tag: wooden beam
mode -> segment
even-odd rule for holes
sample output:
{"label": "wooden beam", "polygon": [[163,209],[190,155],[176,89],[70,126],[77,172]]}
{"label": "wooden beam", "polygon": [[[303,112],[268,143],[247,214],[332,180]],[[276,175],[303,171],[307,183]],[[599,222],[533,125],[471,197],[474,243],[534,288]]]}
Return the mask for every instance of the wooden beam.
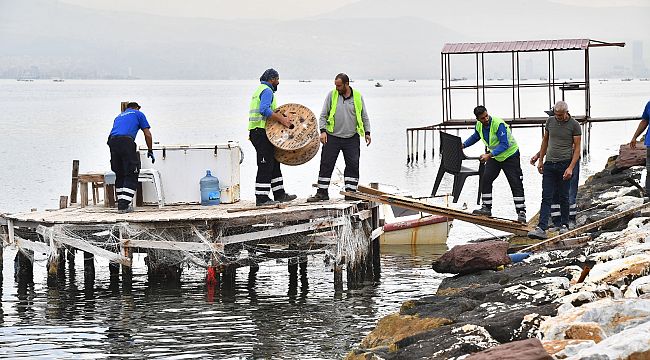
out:
{"label": "wooden beam", "polygon": [[566,239],[572,238],[584,233],[589,230],[597,228],[603,225],[635,213],[649,206],[650,206],[650,203],[647,203],[609,216],[603,219],[582,226],[575,229],[533,245],[520,250],[519,252],[533,252],[543,250],[548,248]]}
{"label": "wooden beam", "polygon": [[319,221],[296,225],[254,232],[226,236],[219,238],[219,242],[224,245],[244,242],[293,234],[316,230],[326,230],[333,227],[342,226],[345,221],[345,216],[337,218]]}
{"label": "wooden beam", "polygon": [[133,240],[123,239],[122,242],[124,247],[137,248],[146,248],[168,250],[172,250],[192,252],[212,252],[216,251],[219,252],[223,251],[223,244],[217,243],[213,243],[209,245],[202,242],[185,242],[165,241],[143,240]]}
{"label": "wooden beam", "polygon": [[47,238],[51,237],[56,242],[63,244],[69,245],[76,248],[107,259],[111,262],[117,263],[128,266],[132,266],[130,259],[123,256],[101,248],[94,246],[87,242],[70,238],[58,237],[53,234],[53,229],[51,228],[40,225],[37,229],[37,233]]}
{"label": "wooden beam", "polygon": [[15,237],[15,246],[22,249],[31,250],[37,253],[42,253],[47,254],[50,252],[50,248],[47,244],[40,242],[35,242],[17,237]]}
{"label": "wooden beam", "polygon": [[72,173],[72,181],[71,185],[70,202],[71,204],[77,202],[78,185],[79,165],[79,160],[73,160]]}
{"label": "wooden beam", "polygon": [[405,208],[432,214],[442,215],[452,219],[460,220],[495,229],[512,233],[519,235],[526,235],[533,228],[528,225],[516,222],[516,221],[471,214],[466,212],[440,206],[429,204],[416,199],[399,196],[362,186],[359,186],[357,192],[341,192],[341,194],[364,200],[399,206]]}

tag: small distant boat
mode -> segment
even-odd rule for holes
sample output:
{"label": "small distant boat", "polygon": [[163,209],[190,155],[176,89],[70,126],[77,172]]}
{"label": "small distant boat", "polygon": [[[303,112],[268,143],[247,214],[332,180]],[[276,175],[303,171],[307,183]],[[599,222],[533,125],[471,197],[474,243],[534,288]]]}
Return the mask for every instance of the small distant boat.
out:
{"label": "small distant boat", "polygon": [[395,81],[394,77],[393,79],[388,79],[388,81]]}
{"label": "small distant boat", "polygon": [[381,87],[384,86],[380,83],[378,82],[373,86],[377,87]]}
{"label": "small distant boat", "polygon": [[599,79],[600,82],[606,82],[609,80],[607,79]]}
{"label": "small distant boat", "polygon": [[413,79],[407,81],[410,82],[414,83],[417,81]]}
{"label": "small distant boat", "polygon": [[18,80],[16,81],[27,82],[31,82],[35,81],[32,79],[28,79],[20,78],[15,80]]}
{"label": "small distant boat", "polygon": [[371,78],[369,79],[367,80],[369,81],[373,81],[375,80]]}
{"label": "small distant boat", "polygon": [[460,81],[467,80],[467,78],[466,77],[462,77],[460,78],[451,78],[450,81]]}
{"label": "small distant boat", "polygon": [[66,80],[62,79],[54,79],[51,81],[56,82],[63,82]]}
{"label": "small distant boat", "polygon": [[500,81],[504,80],[504,78],[497,78],[498,81]]}
{"label": "small distant boat", "polygon": [[298,82],[306,83],[310,83],[312,81],[310,80],[298,80]]}
{"label": "small distant boat", "polygon": [[626,82],[634,80],[631,78],[623,78],[625,79],[621,79],[621,81],[625,81]]}

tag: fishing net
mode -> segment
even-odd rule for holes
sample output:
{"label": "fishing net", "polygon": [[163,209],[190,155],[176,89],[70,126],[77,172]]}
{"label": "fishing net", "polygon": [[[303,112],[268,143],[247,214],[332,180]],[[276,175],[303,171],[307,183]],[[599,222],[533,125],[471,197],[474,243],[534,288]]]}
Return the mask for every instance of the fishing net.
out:
{"label": "fishing net", "polygon": [[[82,250],[94,249],[95,254],[106,258],[113,263],[124,259],[125,248],[147,254],[146,262],[149,267],[174,267],[195,266],[203,268],[228,265],[247,266],[255,266],[266,261],[278,259],[287,259],[291,262],[304,262],[308,256],[324,255],[326,263],[333,262],[340,265],[356,263],[366,255],[370,238],[371,229],[368,221],[358,221],[352,218],[350,211],[332,211],[326,218],[284,223],[262,223],[246,227],[218,227],[179,224],[162,227],[147,226],[135,223],[120,223],[107,225],[80,226],[72,224],[58,224],[51,227],[39,227],[38,232],[40,242],[59,246],[66,245]],[[295,233],[285,233],[282,228],[326,220],[333,225],[328,227],[318,226],[316,230],[312,229]],[[277,235],[259,235],[258,231],[277,229]],[[50,256],[54,256],[54,252],[50,246]],[[97,253],[97,248],[105,251]]]}

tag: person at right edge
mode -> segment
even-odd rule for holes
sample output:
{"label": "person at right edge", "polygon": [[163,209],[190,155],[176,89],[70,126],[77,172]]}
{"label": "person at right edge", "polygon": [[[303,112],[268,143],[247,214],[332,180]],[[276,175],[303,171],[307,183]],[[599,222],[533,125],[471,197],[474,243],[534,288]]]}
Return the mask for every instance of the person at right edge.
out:
{"label": "person at right edge", "polygon": [[[256,206],[276,205],[281,202],[286,202],[296,199],[296,195],[286,194],[283,184],[283,179],[279,163],[275,158],[275,148],[266,135],[266,124],[267,120],[277,121],[286,127],[290,126],[290,119],[283,114],[276,113],[276,100],[275,93],[279,84],[279,73],[271,68],[265,71],[260,78],[260,83],[251,97],[248,126],[249,138],[257,152],[257,171],[255,185]],[[269,192],[273,192],[274,200],[270,199]]]}
{"label": "person at right edge", "polygon": [[[636,140],[639,136],[648,126],[650,119],[650,100],[646,105],[642,115],[642,119],[630,143],[629,144],[631,149],[636,149]],[[648,202],[648,196],[650,196],[650,137],[646,132],[644,144],[646,147],[646,172],[645,189],[646,193],[644,196],[644,202]]]}
{"label": "person at right edge", "polygon": [[[371,144],[370,124],[363,98],[359,91],[351,89],[349,78],[345,73],[339,73],[335,78],[335,89],[328,93],[319,120],[320,140],[323,145],[321,155],[320,168],[318,178],[318,188],[316,194],[308,198],[306,202],[316,202],[329,200],[328,189],[339,152],[343,152],[345,163],[344,175],[345,191],[353,192],[357,190],[359,178],[360,138],[364,137],[367,146]],[[351,200],[346,195],[345,200]]]}
{"label": "person at right edge", "polygon": [[543,175],[542,182],[542,199],[538,226],[528,233],[528,237],[536,239],[547,239],[546,231],[548,227],[548,220],[551,212],[555,190],[559,192],[561,220],[561,227],[559,233],[563,234],[569,231],[569,191],[571,179],[576,165],[580,158],[581,130],[580,125],[568,112],[568,104],[563,101],[558,101],[553,108],[554,115],[547,119],[543,138],[539,153],[538,172]]}
{"label": "person at right edge", "polygon": [[115,185],[117,197],[118,213],[127,213],[133,211],[132,202],[137,189],[139,172],[141,165],[135,139],[139,130],[143,132],[148,150],[147,155],[154,164],[155,160],[152,148],[153,142],[149,124],[145,116],[140,110],[141,107],[136,102],[129,102],[125,110],[116,117],[111,131],[107,143],[109,147],[111,157],[110,161],[112,170],[116,175]]}
{"label": "person at right edge", "polygon": [[493,191],[493,183],[499,174],[503,170],[512,192],[518,222],[525,223],[526,219],[525,197],[523,183],[523,174],[520,163],[520,154],[518,145],[511,132],[510,128],[502,119],[495,116],[490,116],[485,106],[479,105],[473,111],[477,120],[474,133],[462,144],[462,148],[466,148],[481,140],[490,151],[480,156],[480,161],[485,162],[485,168],[480,186],[481,193],[482,207],[473,211],[473,214],[492,216]]}

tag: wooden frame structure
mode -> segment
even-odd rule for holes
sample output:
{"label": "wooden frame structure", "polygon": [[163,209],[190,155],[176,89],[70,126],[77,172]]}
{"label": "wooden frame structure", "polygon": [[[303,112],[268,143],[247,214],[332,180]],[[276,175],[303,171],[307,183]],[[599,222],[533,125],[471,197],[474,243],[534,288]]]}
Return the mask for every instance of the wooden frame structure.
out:
{"label": "wooden frame structure", "polygon": [[[456,119],[452,117],[452,100],[454,91],[475,90],[476,98],[475,105],[486,105],[486,89],[512,89],[512,116],[503,119],[513,128],[543,127],[547,116],[527,117],[521,115],[521,88],[548,88],[548,110],[558,100],[557,91],[561,92],[562,100],[566,91],[584,91],[584,114],[573,116],[583,125],[583,155],[589,154],[591,123],[615,121],[640,120],[640,118],[633,116],[592,118],[591,114],[590,54],[590,48],[607,47],[625,47],[625,42],[612,43],[590,39],[558,39],[550,40],[468,43],[446,43],[441,51],[441,90],[442,122],[428,126],[407,128],[407,163],[419,161],[420,132],[423,132],[423,159],[426,159],[427,147],[427,132],[431,132],[431,150],[434,154],[434,139],[435,131],[472,129],[477,119]],[[555,54],[560,51],[582,51],[584,55],[584,80],[555,81]],[[519,53],[544,52],[548,54],[548,74],[546,80],[535,82],[521,82]],[[485,54],[511,54],[511,83],[486,83],[485,74]],[[474,56],[476,71],[475,84],[456,84],[458,79],[452,76],[452,56]]]}

